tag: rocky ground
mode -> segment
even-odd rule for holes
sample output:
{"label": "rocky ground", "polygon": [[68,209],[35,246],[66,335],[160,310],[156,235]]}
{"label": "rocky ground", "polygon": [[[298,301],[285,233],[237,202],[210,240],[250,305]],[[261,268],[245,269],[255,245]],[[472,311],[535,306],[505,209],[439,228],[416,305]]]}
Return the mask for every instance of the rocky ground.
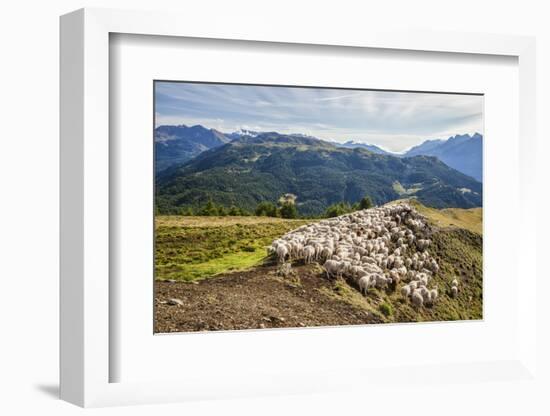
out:
{"label": "rocky ground", "polygon": [[290,327],[325,326],[348,324],[360,324],[381,322],[378,317],[364,310],[326,295],[325,291],[332,290],[333,283],[320,276],[320,270],[315,266],[300,266],[294,269],[295,275],[286,277],[278,276],[276,265],[256,267],[249,271],[220,276],[192,283],[159,281],[155,282],[156,296],[156,318],[155,332],[170,332],[220,330],[250,329]]}

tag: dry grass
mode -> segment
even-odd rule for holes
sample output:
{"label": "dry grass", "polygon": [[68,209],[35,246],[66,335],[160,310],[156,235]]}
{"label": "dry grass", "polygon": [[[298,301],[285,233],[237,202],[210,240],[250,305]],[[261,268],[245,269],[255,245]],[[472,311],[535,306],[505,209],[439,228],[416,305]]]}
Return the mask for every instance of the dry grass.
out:
{"label": "dry grass", "polygon": [[250,216],[190,216],[163,215],[155,217],[155,221],[156,227],[220,227],[238,225],[274,224],[297,222],[297,227],[305,222],[302,220],[291,220],[279,218]]}
{"label": "dry grass", "polygon": [[380,312],[377,307],[376,302],[363,296],[357,289],[352,287],[343,279],[337,279],[332,286],[332,288],[324,287],[318,289],[321,293],[332,299],[340,301],[356,308],[364,310],[366,312],[370,313],[384,323],[385,317]]}

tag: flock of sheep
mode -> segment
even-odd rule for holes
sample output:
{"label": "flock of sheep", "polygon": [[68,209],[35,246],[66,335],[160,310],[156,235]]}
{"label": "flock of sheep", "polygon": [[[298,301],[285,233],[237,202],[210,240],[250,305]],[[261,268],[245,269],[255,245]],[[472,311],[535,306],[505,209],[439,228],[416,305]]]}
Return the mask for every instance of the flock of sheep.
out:
{"label": "flock of sheep", "polygon": [[[317,262],[323,265],[328,278],[345,277],[354,281],[362,293],[366,296],[370,288],[399,290],[403,297],[409,298],[414,306],[433,305],[439,296],[437,288],[430,288],[430,281],[439,270],[439,265],[427,250],[432,242],[429,238],[430,230],[425,218],[407,203],[378,207],[359,211],[300,227],[273,241],[269,251],[277,256],[279,263],[301,259],[306,263]],[[456,297],[458,293],[458,282],[455,278],[452,283],[451,295]]]}

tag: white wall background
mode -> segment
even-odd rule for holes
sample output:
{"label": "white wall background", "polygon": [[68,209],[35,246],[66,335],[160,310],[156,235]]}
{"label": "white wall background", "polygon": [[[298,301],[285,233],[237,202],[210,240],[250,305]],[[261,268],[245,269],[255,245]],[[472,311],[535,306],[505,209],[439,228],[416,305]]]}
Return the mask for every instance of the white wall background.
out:
{"label": "white wall background", "polygon": [[[250,1],[90,0],[86,1],[52,0],[3,1],[0,11],[0,121],[0,172],[2,195],[0,207],[0,331],[0,413],[10,415],[40,413],[61,415],[81,413],[81,409],[57,400],[58,354],[58,63],[58,16],[81,7],[103,7],[174,10],[186,13],[189,19],[203,19],[206,25],[215,24],[216,19],[231,19],[260,25],[262,20],[279,20],[282,31],[286,25],[300,25],[306,30],[311,21],[326,25],[328,31],[337,30],[340,25],[431,28],[439,30],[523,34],[538,36],[538,139],[539,170],[537,181],[541,193],[539,218],[548,218],[544,205],[548,192],[548,166],[544,156],[549,154],[550,80],[550,29],[546,1],[461,0],[452,2],[423,0],[365,1]],[[413,397],[397,397],[389,390],[386,395],[355,397],[341,393],[332,395],[209,402],[149,407],[102,409],[92,411],[101,414],[149,414],[153,412],[172,412],[192,414],[272,414],[291,413],[320,414],[382,412],[389,414],[411,407]],[[452,387],[457,396],[444,408],[418,408],[424,415],[443,411],[447,414],[548,414],[550,405],[540,398],[550,390],[531,389],[529,385],[517,387],[501,383],[482,388],[459,384]],[[434,386],[427,396],[450,397],[450,387]],[[539,236],[539,259],[544,260],[545,252],[541,236],[548,231],[547,221],[542,221]],[[550,351],[548,329],[539,333],[546,355]],[[539,302],[540,317],[548,324],[549,306]],[[541,353],[540,364],[549,375],[549,360]],[[486,400],[488,391],[500,393],[498,401]],[[550,293],[550,286],[543,281],[538,293]]]}

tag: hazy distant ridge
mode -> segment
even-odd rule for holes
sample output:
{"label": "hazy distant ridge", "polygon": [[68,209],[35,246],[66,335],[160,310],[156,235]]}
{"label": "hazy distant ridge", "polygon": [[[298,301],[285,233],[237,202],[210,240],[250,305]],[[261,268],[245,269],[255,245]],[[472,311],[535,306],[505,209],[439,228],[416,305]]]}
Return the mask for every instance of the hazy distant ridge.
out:
{"label": "hazy distant ridge", "polygon": [[406,157],[420,155],[435,156],[449,166],[476,179],[481,182],[482,181],[483,137],[480,133],[476,133],[471,136],[467,134],[463,135],[457,135],[446,140],[428,140],[419,145],[412,148],[402,156]]}

